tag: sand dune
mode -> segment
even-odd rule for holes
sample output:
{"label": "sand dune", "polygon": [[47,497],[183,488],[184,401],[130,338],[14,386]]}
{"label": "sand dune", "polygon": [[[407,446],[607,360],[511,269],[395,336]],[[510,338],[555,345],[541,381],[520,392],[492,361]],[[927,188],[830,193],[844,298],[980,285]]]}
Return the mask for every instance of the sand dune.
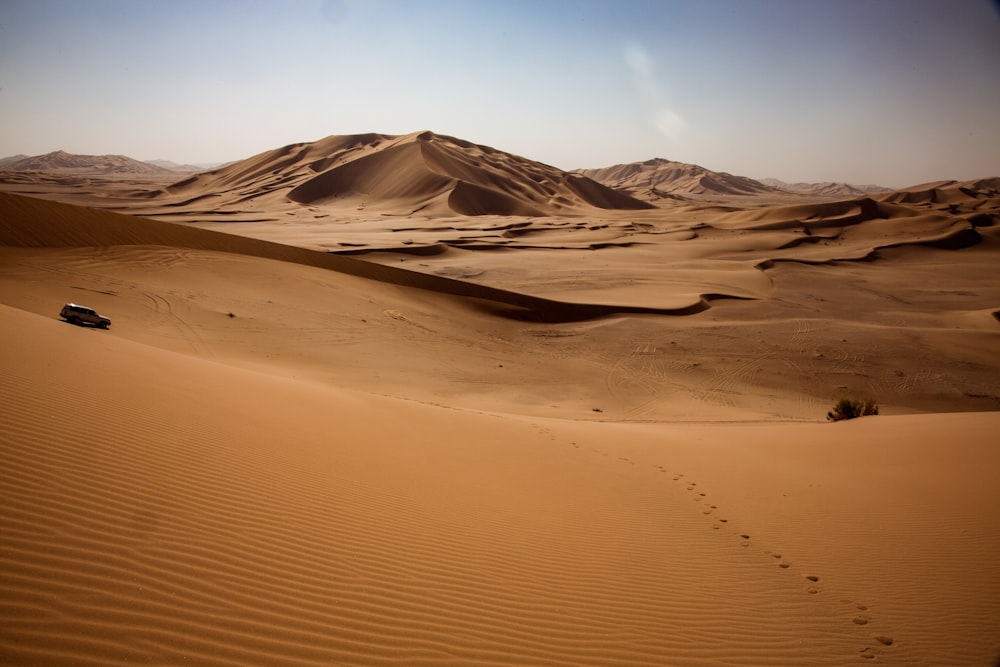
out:
{"label": "sand dune", "polygon": [[949,181],[944,181],[914,186],[884,195],[881,199],[888,202],[906,204],[942,205],[947,206],[958,204],[967,204],[970,199],[979,200],[982,204],[995,199],[1000,195],[1000,178],[984,178],[965,182]]}
{"label": "sand dune", "polygon": [[159,204],[169,201],[174,206],[184,206],[200,201],[206,192],[211,193],[214,209],[281,194],[296,203],[319,207],[334,205],[420,215],[519,215],[532,216],[566,214],[582,209],[643,209],[651,206],[578,175],[570,174],[540,163],[454,138],[426,131],[402,136],[374,135],[333,136],[315,143],[287,146],[187,180],[170,187],[158,199]]}
{"label": "sand dune", "polygon": [[[5,245],[91,248],[133,246],[160,246],[206,252],[180,254],[201,266],[234,264],[218,252],[288,262],[324,270],[323,284],[343,275],[404,289],[381,309],[367,309],[342,330],[330,331],[334,340],[357,335],[356,322],[392,326],[381,335],[407,337],[437,351],[444,340],[465,350],[445,377],[434,370],[435,359],[406,353],[399,373],[412,393],[429,390],[482,407],[492,392],[478,375],[520,348],[538,353],[527,366],[505,364],[493,381],[522,393],[519,404],[536,404],[545,387],[560,387],[579,416],[597,407],[616,417],[671,419],[712,418],[734,409],[748,416],[807,418],[825,415],[825,404],[844,392],[876,396],[891,410],[1000,410],[995,388],[996,360],[990,353],[969,354],[990,338],[1000,293],[994,274],[998,227],[975,227],[964,218],[901,208],[892,217],[863,219],[889,205],[859,202],[717,214],[711,223],[639,225],[611,221],[598,230],[533,221],[505,241],[507,252],[484,252],[462,243],[431,254],[370,253],[359,259],[155,221],[142,220],[4,194],[0,239]],[[228,289],[216,284],[212,306],[205,308],[194,298],[195,313],[218,337],[219,316],[253,303],[251,314],[283,329],[283,335],[255,334],[234,339],[226,332],[224,340],[246,348],[239,356],[303,357],[297,349],[315,330],[286,323],[275,304],[304,298],[283,293],[260,299],[274,288],[265,282],[253,288],[243,279]],[[149,284],[142,266],[113,275],[100,272],[84,283],[62,283],[62,290],[82,286],[99,297],[94,306],[123,309],[103,292],[130,297],[141,332],[151,299],[169,298],[170,281]],[[377,387],[383,378],[371,378],[344,347],[328,349],[322,336],[315,344],[325,360],[320,369],[348,363],[353,386]],[[627,245],[564,244],[553,240],[608,234],[630,239]],[[36,276],[45,276],[46,253],[27,253],[22,260]],[[461,299],[459,312],[426,309],[427,299]],[[29,303],[15,271],[11,284],[12,305]],[[323,296],[324,305],[313,308],[341,321],[336,301]],[[640,321],[609,316],[646,313],[673,317]],[[559,331],[531,329],[530,322],[561,323]],[[454,378],[485,391],[456,392]],[[76,265],[87,265],[87,253],[66,253]],[[33,306],[40,315],[56,311],[51,304]],[[921,276],[938,276],[930,290]]]}
{"label": "sand dune", "polygon": [[[152,220],[0,192],[0,603],[0,662],[10,664],[819,665],[988,665],[1000,658],[1000,505],[996,491],[1000,312],[998,201],[994,181],[932,184],[901,195],[776,206],[690,203],[657,210],[600,208],[602,193],[583,182],[508,177],[519,165],[490,149],[442,137],[366,135],[287,147],[147,197],[121,183],[88,191],[37,180],[9,184],[161,218]],[[830,425],[823,416],[839,396],[874,396],[882,414]],[[72,326],[55,317],[65,301],[84,302],[114,319],[110,331]],[[554,196],[571,216],[500,215],[503,205],[550,211]],[[379,211],[357,209],[360,190]]]}
{"label": "sand dune", "polygon": [[332,664],[846,664],[870,657],[889,664],[981,664],[996,654],[995,629],[1000,582],[993,557],[1000,544],[992,472],[996,414],[871,419],[844,427],[763,425],[731,427],[597,424],[457,411],[276,377],[158,349],[2,306],[3,364],[3,568],[4,612],[0,643],[5,662],[18,664],[225,663]]}
{"label": "sand dune", "polygon": [[326,268],[351,275],[473,299],[479,307],[517,319],[548,322],[570,322],[625,312],[682,315],[700,311],[707,307],[706,297],[725,298],[729,295],[697,295],[691,302],[671,307],[662,307],[607,303],[586,303],[548,299],[434,275],[400,269],[264,241],[95,210],[0,193],[0,207],[7,212],[0,224],[0,244],[15,247],[95,247],[128,245],[157,245],[244,254]]}

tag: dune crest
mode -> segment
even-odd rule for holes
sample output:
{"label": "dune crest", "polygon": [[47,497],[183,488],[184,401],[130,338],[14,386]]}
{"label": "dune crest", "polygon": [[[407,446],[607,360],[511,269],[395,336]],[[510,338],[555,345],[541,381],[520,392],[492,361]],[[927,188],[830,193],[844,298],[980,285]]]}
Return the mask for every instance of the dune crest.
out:
{"label": "dune crest", "polygon": [[642,313],[666,315],[690,315],[707,309],[711,300],[740,297],[724,294],[697,294],[682,304],[663,307],[550,299],[451,278],[367,262],[348,257],[153,220],[140,219],[109,212],[87,209],[0,192],[0,209],[6,213],[0,220],[0,246],[21,247],[74,247],[156,245],[241,254],[320,267],[373,280],[470,299],[479,307],[499,315],[525,321],[552,322],[582,321],[620,313]]}

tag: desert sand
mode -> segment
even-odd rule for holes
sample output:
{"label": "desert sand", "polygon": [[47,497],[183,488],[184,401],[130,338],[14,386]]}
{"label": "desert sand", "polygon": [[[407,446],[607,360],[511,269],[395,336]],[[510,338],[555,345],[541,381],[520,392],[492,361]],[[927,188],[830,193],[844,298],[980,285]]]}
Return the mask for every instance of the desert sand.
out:
{"label": "desert sand", "polygon": [[[1000,241],[998,179],[939,183],[852,199],[690,191],[672,201],[618,190],[489,148],[430,133],[341,137],[279,149],[184,181],[8,173],[0,186],[0,499],[0,661],[6,664],[819,665],[994,665],[1000,656],[1000,446]],[[829,424],[825,414],[840,396],[875,398],[880,415]],[[58,308],[73,300],[114,319],[109,331],[63,323]]]}

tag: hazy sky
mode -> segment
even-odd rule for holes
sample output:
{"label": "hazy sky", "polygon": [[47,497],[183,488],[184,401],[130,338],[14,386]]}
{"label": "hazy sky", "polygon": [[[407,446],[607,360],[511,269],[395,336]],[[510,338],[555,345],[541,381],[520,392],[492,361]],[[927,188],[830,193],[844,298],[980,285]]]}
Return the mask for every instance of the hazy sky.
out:
{"label": "hazy sky", "polygon": [[66,151],[199,163],[239,159],[290,143],[363,132],[402,134],[426,129],[494,147],[566,169],[596,167],[662,157],[747,176],[815,181],[830,180],[902,186],[933,180],[1000,176],[1000,13],[992,0],[439,0],[295,0],[260,2],[245,0],[0,0],[0,156]]}

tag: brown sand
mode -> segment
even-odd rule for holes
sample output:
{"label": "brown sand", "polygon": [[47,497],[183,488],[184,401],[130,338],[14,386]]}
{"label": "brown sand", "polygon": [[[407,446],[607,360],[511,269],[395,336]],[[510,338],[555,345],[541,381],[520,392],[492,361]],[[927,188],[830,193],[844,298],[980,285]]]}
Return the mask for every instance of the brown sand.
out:
{"label": "brown sand", "polygon": [[[1000,656],[1000,497],[997,492],[1000,354],[998,247],[986,186],[943,184],[879,200],[760,207],[708,202],[661,211],[616,211],[579,203],[564,216],[526,217],[403,214],[416,201],[441,200],[459,169],[449,185],[431,178],[374,216],[345,202],[262,205],[258,221],[229,226],[189,203],[170,225],[0,193],[0,451],[2,466],[0,661],[9,664],[504,664],[989,665]],[[832,425],[822,419],[834,400],[844,394],[877,397],[884,414]],[[65,301],[84,302],[115,319],[110,332],[71,326],[54,317]],[[126,210],[171,211],[171,204],[125,196],[117,190],[82,195]],[[60,199],[82,198],[37,179],[30,185]],[[363,260],[318,251],[332,248],[367,251]]]}

